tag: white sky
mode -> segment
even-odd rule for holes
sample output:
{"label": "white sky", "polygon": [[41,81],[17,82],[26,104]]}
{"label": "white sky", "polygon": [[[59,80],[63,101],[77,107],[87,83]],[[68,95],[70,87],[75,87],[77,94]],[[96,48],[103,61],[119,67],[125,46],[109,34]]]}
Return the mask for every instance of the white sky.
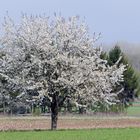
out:
{"label": "white sky", "polygon": [[82,18],[84,18],[85,17],[87,25],[89,26],[90,30],[91,33],[95,32],[98,33],[102,32],[102,37],[99,42],[108,43],[112,43],[120,41],[125,41],[133,43],[140,43],[140,0],[0,0],[0,24],[2,21],[5,14],[6,16],[6,11],[8,11],[10,16],[14,18],[15,20],[19,20],[21,12],[29,14],[42,14],[44,13],[49,16],[52,16],[54,12],[63,14],[61,15],[67,17],[71,16],[78,15]]}

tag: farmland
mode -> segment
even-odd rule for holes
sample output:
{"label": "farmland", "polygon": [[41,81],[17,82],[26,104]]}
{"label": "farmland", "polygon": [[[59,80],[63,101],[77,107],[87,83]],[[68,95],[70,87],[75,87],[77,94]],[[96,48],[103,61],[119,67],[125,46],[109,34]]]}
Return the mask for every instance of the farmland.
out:
{"label": "farmland", "polygon": [[52,131],[36,131],[14,132],[0,132],[0,140],[36,140],[65,140],[63,139],[68,140],[122,140],[120,139],[127,140],[140,140],[140,128],[128,128],[124,129],[123,128],[119,129],[106,129],[82,130],[72,130]]}
{"label": "farmland", "polygon": [[[140,128],[140,118],[134,117],[127,117],[123,116],[113,117],[93,117],[85,116],[81,117],[75,116],[60,116],[58,122],[58,130],[65,129],[86,129],[105,128],[121,128],[136,127]],[[51,121],[49,117],[43,117],[39,116],[41,117],[4,117],[0,119],[0,129],[1,131],[8,130],[48,130],[50,129]]]}
{"label": "farmland", "polygon": [[90,116],[84,115],[67,115],[65,116],[59,115],[58,126],[58,130],[56,131],[50,131],[50,127],[51,123],[50,116],[13,116],[9,117],[1,116],[0,121],[0,140],[39,140],[37,139],[44,140],[63,140],[65,137],[65,140],[119,140],[140,140],[140,121],[139,114],[140,116],[139,107],[139,101],[137,104],[137,102],[133,104],[135,105],[128,108],[127,114],[110,116],[111,115],[102,115],[104,114]]}

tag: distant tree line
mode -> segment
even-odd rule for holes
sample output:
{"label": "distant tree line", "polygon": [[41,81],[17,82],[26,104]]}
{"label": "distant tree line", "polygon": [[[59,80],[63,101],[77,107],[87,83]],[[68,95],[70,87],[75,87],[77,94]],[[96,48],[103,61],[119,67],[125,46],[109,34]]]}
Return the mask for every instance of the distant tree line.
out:
{"label": "distant tree line", "polygon": [[122,52],[120,47],[117,44],[115,47],[111,49],[108,53],[102,51],[101,58],[107,60],[110,66],[116,63],[120,57],[122,57],[120,61],[120,63],[118,63],[118,66],[122,64],[126,65],[126,70],[124,72],[124,81],[118,86],[115,88],[121,88],[125,89],[119,95],[118,93],[118,98],[119,98],[121,102],[115,105],[115,108],[116,110],[118,106],[118,111],[123,111],[123,110],[131,105],[136,97],[137,99],[140,93],[140,80],[139,82],[140,76],[136,70],[129,61],[126,55]]}

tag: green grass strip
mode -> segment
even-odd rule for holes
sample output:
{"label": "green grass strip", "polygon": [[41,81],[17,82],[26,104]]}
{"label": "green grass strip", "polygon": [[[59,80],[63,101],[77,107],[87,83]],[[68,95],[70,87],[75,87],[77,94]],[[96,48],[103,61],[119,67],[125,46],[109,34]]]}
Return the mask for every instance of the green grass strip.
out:
{"label": "green grass strip", "polygon": [[68,130],[50,131],[26,131],[4,132],[0,132],[0,140],[140,140],[140,128],[121,128],[119,129],[101,129],[83,130]]}

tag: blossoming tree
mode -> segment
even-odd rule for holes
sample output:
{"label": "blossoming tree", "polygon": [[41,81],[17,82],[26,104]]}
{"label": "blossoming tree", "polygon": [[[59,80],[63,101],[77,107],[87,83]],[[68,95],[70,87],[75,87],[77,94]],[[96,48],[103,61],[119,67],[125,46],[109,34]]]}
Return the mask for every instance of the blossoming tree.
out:
{"label": "blossoming tree", "polygon": [[113,87],[121,81],[123,80],[123,72],[126,66],[122,65],[118,68],[117,68],[116,64],[112,66],[108,66],[105,60],[100,59],[101,51],[93,47],[95,42],[97,38],[95,36],[91,38],[88,32],[87,27],[85,23],[81,23],[77,17],[72,17],[67,20],[61,17],[57,17],[52,21],[47,17],[33,16],[29,17],[24,14],[20,24],[15,24],[9,17],[5,19],[3,26],[4,32],[0,40],[2,48],[6,55],[0,58],[0,76],[6,79],[9,84],[9,88],[17,90],[21,93],[21,97],[27,95],[29,90],[36,91],[39,93],[39,99],[46,96],[51,106],[51,128],[56,130],[57,126],[58,112],[60,107],[63,105],[64,101],[68,98],[74,102],[77,106],[81,106],[88,107],[88,105],[96,105],[97,102],[101,102],[107,105],[114,104],[119,100],[116,97],[118,91],[114,91]]}

